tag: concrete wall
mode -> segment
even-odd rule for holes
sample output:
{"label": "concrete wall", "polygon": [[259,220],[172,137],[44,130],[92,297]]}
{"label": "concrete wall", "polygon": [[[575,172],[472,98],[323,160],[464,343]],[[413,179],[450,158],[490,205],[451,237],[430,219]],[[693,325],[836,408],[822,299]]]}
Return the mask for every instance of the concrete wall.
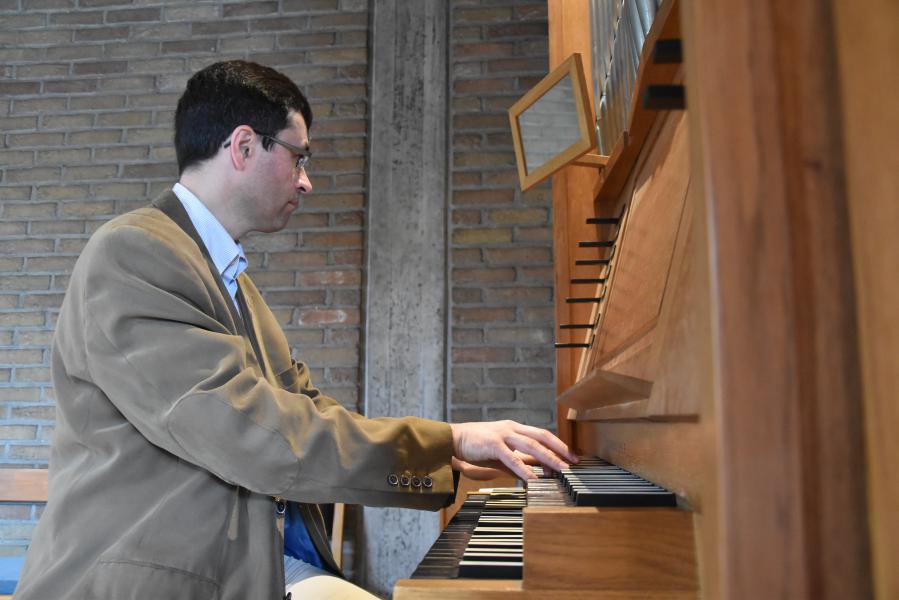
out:
{"label": "concrete wall", "polygon": [[[534,424],[551,424],[553,391],[551,235],[549,190],[519,193],[505,109],[546,72],[546,6],[542,0],[459,0],[430,2],[421,24],[429,31],[430,86],[443,86],[442,103],[415,103],[423,95],[411,77],[408,102],[398,101],[390,122],[446,127],[429,145],[438,154],[405,164],[402,171],[374,164],[386,147],[372,118],[394,95],[373,78],[374,14],[382,0],[179,1],[124,0],[0,0],[0,467],[46,467],[54,421],[54,395],[49,379],[49,342],[69,273],[88,236],[108,218],[144,204],[175,178],[171,123],[175,102],[189,74],[212,61],[242,57],[276,67],[291,75],[310,97],[316,117],[311,133],[316,153],[309,171],[315,190],[282,233],[245,238],[252,276],[281,320],[293,348],[313,367],[316,383],[351,409],[366,409],[364,360],[376,354],[363,333],[378,309],[370,303],[379,288],[370,276],[384,266],[372,245],[378,238],[365,216],[378,209],[398,224],[408,207],[381,205],[377,177],[407,177],[414,170],[429,187],[423,196],[400,188],[398,200],[412,202],[425,195],[437,209],[427,215],[429,224],[444,235],[427,265],[442,299],[428,327],[417,326],[437,353],[428,415],[457,420],[513,417]],[[0,505],[0,556],[24,553],[40,508],[20,505]],[[393,573],[368,574],[379,590],[406,567],[399,564]],[[422,66],[407,49],[406,63],[397,65],[401,77]],[[427,547],[431,533],[412,532],[416,548]],[[391,43],[398,49],[415,41],[402,30]],[[434,161],[445,160],[440,176],[434,177]]]}

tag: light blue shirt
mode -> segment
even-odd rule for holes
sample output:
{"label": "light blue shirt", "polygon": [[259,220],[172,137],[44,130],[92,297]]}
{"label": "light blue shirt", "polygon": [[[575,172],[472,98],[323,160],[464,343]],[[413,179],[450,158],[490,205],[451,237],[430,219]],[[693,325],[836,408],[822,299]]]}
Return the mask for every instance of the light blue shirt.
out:
{"label": "light blue shirt", "polygon": [[207,249],[215,266],[219,273],[238,311],[241,312],[236,301],[237,283],[237,276],[247,268],[247,260],[243,249],[239,242],[233,240],[224,227],[202,202],[189,190],[179,182],[173,186],[173,191],[182,203],[193,225]]}

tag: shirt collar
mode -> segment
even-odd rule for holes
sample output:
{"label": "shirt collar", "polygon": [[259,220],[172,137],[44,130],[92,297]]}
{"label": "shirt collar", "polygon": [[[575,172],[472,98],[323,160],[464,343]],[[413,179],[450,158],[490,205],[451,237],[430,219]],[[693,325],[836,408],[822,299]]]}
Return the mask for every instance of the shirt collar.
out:
{"label": "shirt collar", "polygon": [[182,203],[192,223],[208,251],[216,268],[224,279],[234,281],[247,265],[246,255],[240,243],[232,239],[224,227],[205,205],[193,193],[180,183],[176,183],[172,190]]}

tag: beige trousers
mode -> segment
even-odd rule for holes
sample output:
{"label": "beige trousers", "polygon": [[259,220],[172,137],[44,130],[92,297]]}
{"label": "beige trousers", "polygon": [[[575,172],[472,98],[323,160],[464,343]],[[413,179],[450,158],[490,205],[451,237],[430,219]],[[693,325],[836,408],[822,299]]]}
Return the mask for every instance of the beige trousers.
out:
{"label": "beige trousers", "polygon": [[316,575],[287,586],[288,600],[377,600],[379,599],[375,596],[345,580],[329,575]]}

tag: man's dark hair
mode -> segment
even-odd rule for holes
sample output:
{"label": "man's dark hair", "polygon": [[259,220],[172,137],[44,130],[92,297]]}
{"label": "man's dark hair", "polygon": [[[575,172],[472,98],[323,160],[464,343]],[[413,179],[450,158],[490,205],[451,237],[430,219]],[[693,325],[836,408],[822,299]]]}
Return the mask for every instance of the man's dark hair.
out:
{"label": "man's dark hair", "polygon": [[[307,128],[311,127],[312,114],[308,101],[296,85],[286,76],[272,68],[241,60],[214,63],[197,72],[190,78],[177,106],[175,118],[175,144],[179,173],[214,156],[234,129],[240,125],[247,125],[260,133],[273,136],[288,126],[288,113],[291,109],[303,115]],[[268,151],[273,142],[263,137],[263,147]]]}

